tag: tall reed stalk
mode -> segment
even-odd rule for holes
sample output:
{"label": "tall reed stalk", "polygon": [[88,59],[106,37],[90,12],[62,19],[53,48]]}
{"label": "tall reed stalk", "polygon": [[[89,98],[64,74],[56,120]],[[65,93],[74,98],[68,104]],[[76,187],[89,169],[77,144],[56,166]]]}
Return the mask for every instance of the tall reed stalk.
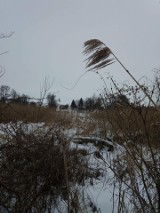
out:
{"label": "tall reed stalk", "polygon": [[[160,113],[160,110],[153,99],[147,92],[143,86],[143,85],[140,84],[131,73],[123,64],[118,58],[104,43],[97,39],[89,39],[91,40],[87,40],[84,44],[84,52],[82,52],[86,55],[90,55],[89,56],[86,60],[86,68],[89,68],[88,71],[97,71],[109,65],[110,65],[116,61],[120,64],[125,71],[139,87],[148,98],[149,100]],[[113,58],[110,57],[113,56]]]}

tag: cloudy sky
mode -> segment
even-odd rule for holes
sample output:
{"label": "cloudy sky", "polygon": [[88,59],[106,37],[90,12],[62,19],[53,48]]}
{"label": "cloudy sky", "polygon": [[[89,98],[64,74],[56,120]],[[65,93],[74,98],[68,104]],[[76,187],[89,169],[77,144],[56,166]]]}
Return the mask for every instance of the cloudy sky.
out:
{"label": "cloudy sky", "polygon": [[[0,0],[0,32],[7,34],[14,31],[14,35],[7,39],[0,39],[0,52],[8,51],[8,53],[0,56],[0,65],[4,67],[6,71],[4,76],[0,80],[0,84],[8,85],[13,88],[18,92],[27,94],[38,98],[40,95],[40,87],[47,75],[51,83],[53,80],[53,85],[49,92],[56,93],[57,97],[60,98],[62,103],[69,103],[74,99],[86,98],[98,93],[103,87],[103,83],[97,74],[92,73],[88,73],[82,77],[76,86],[71,91],[65,88],[72,88],[77,80],[85,71],[84,55],[82,54],[84,41],[92,38],[96,38],[102,40],[113,51],[138,80],[143,76],[152,77],[154,68],[160,68],[160,2],[156,0],[78,0]],[[117,81],[121,83],[129,79],[120,66],[116,63],[100,71],[105,75],[109,72]]]}

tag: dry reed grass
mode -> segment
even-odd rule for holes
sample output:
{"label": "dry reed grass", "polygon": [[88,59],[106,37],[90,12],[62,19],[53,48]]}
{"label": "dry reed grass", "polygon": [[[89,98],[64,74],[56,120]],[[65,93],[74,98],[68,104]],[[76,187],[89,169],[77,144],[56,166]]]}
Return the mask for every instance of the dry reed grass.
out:
{"label": "dry reed grass", "polygon": [[39,122],[43,122],[47,125],[51,125],[54,123],[60,123],[64,126],[66,127],[70,125],[71,121],[71,119],[69,113],[60,111],[56,111],[56,109],[54,108],[41,106],[41,107],[35,105],[17,104],[12,103],[8,104],[6,104],[0,103],[0,122],[2,123],[15,122],[19,121],[23,121],[27,123],[32,122],[32,123]]}
{"label": "dry reed grass", "polygon": [[105,128],[102,128],[106,135],[109,131],[113,131],[112,132],[116,141],[118,141],[122,143],[127,141],[131,139],[136,143],[147,143],[148,139],[152,141],[152,144],[158,145],[159,143],[160,127],[160,115],[158,111],[153,107],[144,107],[124,106],[119,106],[115,107],[111,107],[111,108],[95,112],[91,114],[93,118],[97,120],[97,123]]}
{"label": "dry reed grass", "polygon": [[104,43],[97,39],[93,39],[86,41],[84,44],[84,48],[85,48],[83,53],[86,55],[90,55],[89,56],[86,60],[87,62],[86,67],[87,69],[90,68],[88,71],[94,70],[95,71],[96,71],[109,65],[113,63],[114,63],[113,59],[109,58],[110,57],[112,53],[111,51]]}

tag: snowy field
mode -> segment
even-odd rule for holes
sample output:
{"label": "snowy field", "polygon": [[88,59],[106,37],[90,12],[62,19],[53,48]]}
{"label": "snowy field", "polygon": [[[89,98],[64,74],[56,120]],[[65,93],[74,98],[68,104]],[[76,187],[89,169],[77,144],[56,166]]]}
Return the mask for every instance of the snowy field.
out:
{"label": "snowy field", "polygon": [[[88,154],[83,158],[87,158],[87,161],[91,168],[99,169],[102,175],[96,179],[91,182],[86,181],[84,186],[76,186],[83,196],[82,199],[83,208],[82,206],[82,212],[113,213],[117,213],[117,206],[119,195],[119,191],[114,181],[115,176],[114,175],[112,165],[116,160],[121,166],[121,172],[124,176],[124,172],[127,171],[127,163],[126,158],[121,162],[118,162],[121,159],[125,156],[125,151],[121,146],[116,144],[110,140],[102,140],[104,146],[99,149],[97,146],[100,140],[100,138],[92,136],[93,137],[82,137],[79,135],[80,131],[75,128],[72,128],[63,130],[63,134],[70,141],[68,145],[69,145],[70,149],[86,150]],[[0,124],[0,141],[1,145],[8,143],[9,140],[15,137],[19,131],[20,137],[24,137],[22,132],[26,135],[31,133],[35,135],[41,134],[45,135],[47,133],[51,134],[53,129],[47,126],[43,123],[32,123],[26,124],[22,122],[15,123],[17,124],[12,123],[4,124]],[[142,198],[147,200],[147,195],[144,186],[143,180],[140,175],[138,169],[135,173],[134,183],[136,183],[139,191]],[[121,191],[124,192],[124,202],[129,202],[130,196],[131,191],[128,190],[126,186],[122,184],[121,187]],[[59,200],[59,211],[55,209],[51,211],[56,213],[61,212],[67,212],[67,208],[66,204],[63,200]],[[150,153],[144,146],[142,150],[144,157],[147,162],[151,159]],[[150,187],[147,192],[150,192],[154,200],[154,192],[153,185],[147,185]],[[143,179],[147,178],[150,180],[146,169],[144,165],[144,174]],[[108,145],[113,146],[115,150],[109,151],[108,149]],[[7,212],[1,208],[0,211],[3,213]],[[142,160],[137,158],[137,162]],[[70,188],[72,188],[72,183],[70,183]],[[86,140],[86,144],[82,142]],[[93,208],[91,212],[90,206]],[[80,139],[81,143],[78,143]],[[107,146],[105,146],[106,142]]]}

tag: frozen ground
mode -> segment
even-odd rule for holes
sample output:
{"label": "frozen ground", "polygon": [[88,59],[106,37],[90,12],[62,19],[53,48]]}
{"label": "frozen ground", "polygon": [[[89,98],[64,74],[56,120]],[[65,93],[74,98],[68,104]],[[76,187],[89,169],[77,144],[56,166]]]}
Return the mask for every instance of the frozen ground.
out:
{"label": "frozen ground", "polygon": [[[86,196],[89,196],[96,205],[98,208],[98,212],[105,213],[113,213],[112,210],[113,202],[111,198],[112,198],[112,191],[113,191],[112,187],[108,182],[108,178],[112,175],[112,171],[106,170],[106,165],[104,165],[104,162],[100,159],[96,159],[94,155],[92,154],[88,157],[88,161],[93,165],[91,166],[97,166],[100,168],[102,167],[105,176],[100,180],[95,181],[91,187],[88,183],[88,185],[85,189]],[[32,123],[28,124],[24,124],[23,122],[19,122],[16,124],[11,123],[5,124],[0,124],[0,135],[7,135],[14,136],[17,130],[21,130],[22,128],[25,133],[29,133],[34,131],[38,131],[42,130],[47,131],[47,127],[44,127],[44,123],[40,123],[36,124]],[[72,142],[71,144],[71,148],[75,147],[79,149],[87,149],[90,153],[95,153],[93,152],[97,149],[91,144],[82,145],[78,145]],[[68,137],[73,139],[76,133],[76,129],[70,129],[70,130],[65,132],[65,133]],[[101,154],[102,154],[104,159],[107,160],[108,154],[108,153],[107,149],[104,149]],[[65,211],[65,207],[61,212]],[[63,209],[63,205],[62,203],[62,207]]]}

